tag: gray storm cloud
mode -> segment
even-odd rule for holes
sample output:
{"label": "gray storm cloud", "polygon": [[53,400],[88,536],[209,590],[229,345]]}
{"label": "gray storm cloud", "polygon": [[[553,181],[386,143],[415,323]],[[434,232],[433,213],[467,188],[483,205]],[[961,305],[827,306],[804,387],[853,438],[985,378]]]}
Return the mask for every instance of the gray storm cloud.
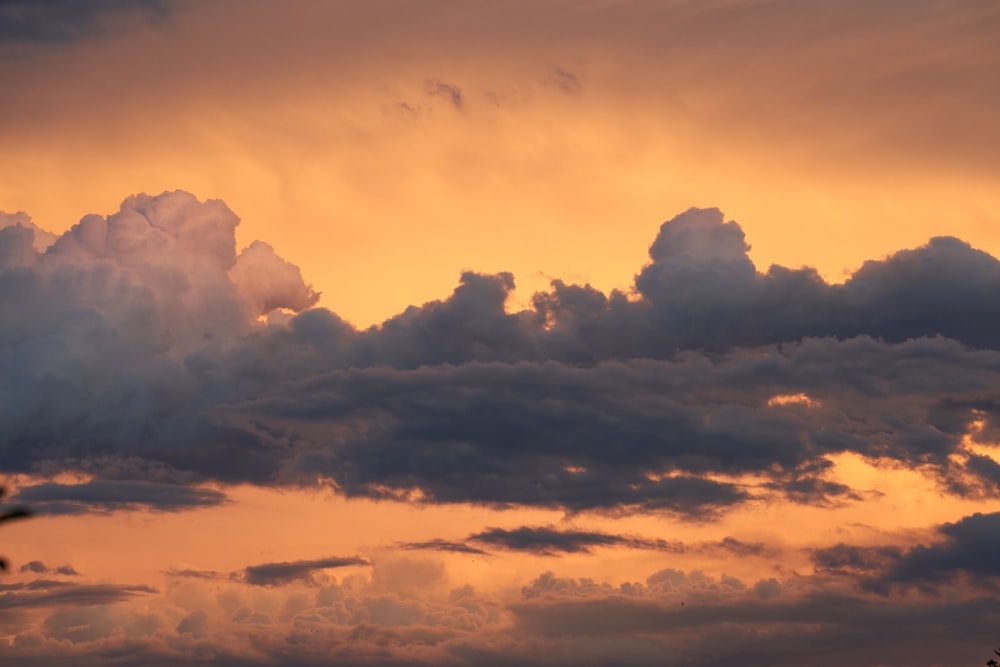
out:
{"label": "gray storm cloud", "polygon": [[[0,467],[7,472],[81,470],[120,486],[59,491],[106,509],[125,481],[168,485],[130,490],[132,503],[218,503],[217,494],[184,495],[177,486],[208,480],[279,484],[329,483],[346,495],[588,510],[627,508],[709,517],[751,499],[778,496],[806,503],[858,497],[856,491],[828,478],[829,457],[846,451],[923,470],[958,495],[996,494],[1000,475],[993,460],[963,448],[972,419],[983,421],[983,434],[995,433],[998,411],[994,389],[1000,381],[1000,262],[955,238],[942,238],[865,265],[843,285],[826,284],[813,269],[755,268],[742,229],[716,209],[691,209],[662,224],[630,295],[556,281],[520,313],[504,309],[515,278],[466,272],[450,297],[411,308],[363,332],[321,307],[298,269],[259,241],[237,255],[234,232],[239,219],[220,201],[199,202],[192,194],[129,197],[113,216],[87,216],[50,245],[40,245],[26,215],[8,216],[0,235],[0,396]],[[809,402],[773,403],[776,395],[804,395]],[[737,479],[750,472],[766,481],[750,488]],[[259,316],[278,309],[294,313],[267,321]]]}

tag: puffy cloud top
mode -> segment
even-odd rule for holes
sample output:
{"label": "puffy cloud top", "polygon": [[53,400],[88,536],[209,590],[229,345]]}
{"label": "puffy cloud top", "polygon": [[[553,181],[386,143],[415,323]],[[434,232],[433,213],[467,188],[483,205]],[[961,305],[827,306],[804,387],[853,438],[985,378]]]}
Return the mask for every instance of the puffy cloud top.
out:
{"label": "puffy cloud top", "polygon": [[[954,238],[933,239],[925,246],[868,263],[843,285],[828,285],[811,268],[755,270],[741,228],[716,209],[690,209],[663,224],[637,277],[635,297],[556,281],[523,312],[506,311],[513,275],[466,272],[449,298],[410,308],[380,325],[360,332],[317,303],[297,268],[257,241],[237,256],[234,232],[239,219],[220,201],[201,202],[186,192],[131,196],[111,217],[87,216],[43,251],[23,214],[0,232],[0,456],[3,471],[82,470],[102,479],[162,484],[170,493],[142,493],[138,502],[177,506],[177,485],[205,479],[267,483],[327,483],[348,495],[586,509],[629,508],[709,517],[747,500],[778,494],[802,503],[857,497],[852,489],[828,477],[829,456],[848,451],[933,473],[956,494],[997,494],[1000,466],[962,445],[972,418],[984,421],[983,434],[995,433],[998,411],[993,395],[1000,373],[1000,262]],[[301,312],[269,320],[260,317],[277,308]],[[776,394],[808,397],[793,403],[772,402]],[[766,481],[749,487],[739,480],[748,472]]]}

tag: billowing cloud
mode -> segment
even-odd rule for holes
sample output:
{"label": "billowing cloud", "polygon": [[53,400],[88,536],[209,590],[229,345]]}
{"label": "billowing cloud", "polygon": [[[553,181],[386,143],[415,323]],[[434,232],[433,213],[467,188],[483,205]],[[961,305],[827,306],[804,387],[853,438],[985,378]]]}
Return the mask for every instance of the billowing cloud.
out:
{"label": "billowing cloud", "polygon": [[[39,252],[43,252],[54,243],[57,237],[55,234],[42,229],[35,224],[27,214],[20,212],[13,214],[7,214],[0,211],[0,229],[17,226],[30,230],[33,236],[31,244],[34,249]],[[16,258],[12,258],[16,262]]]}
{"label": "billowing cloud", "polygon": [[122,493],[127,482],[176,486],[131,488],[131,503],[158,492],[163,507],[216,503],[218,492],[180,487],[198,480],[331,485],[349,496],[589,510],[662,511],[706,519],[749,500],[785,497],[799,503],[856,502],[862,492],[830,476],[831,456],[849,453],[925,471],[958,495],[997,494],[995,467],[964,443],[974,420],[989,434],[998,413],[993,391],[1000,381],[1000,329],[990,314],[1000,291],[1000,261],[955,239],[933,239],[928,245],[868,263],[842,285],[826,284],[810,269],[756,271],[741,228],[714,209],[691,209],[662,224],[631,296],[557,281],[526,310],[507,312],[513,275],[465,273],[451,297],[409,309],[378,326],[360,332],[323,308],[261,320],[269,309],[305,309],[316,299],[297,270],[262,243],[235,253],[236,216],[220,201],[200,202],[185,193],[130,197],[115,216],[87,216],[41,254],[20,225],[0,230],[1,358],[7,370],[0,382],[5,406],[0,452],[5,470],[49,474],[70,468],[99,478],[78,490],[45,485],[46,492]]}
{"label": "billowing cloud", "polygon": [[255,241],[238,255],[236,263],[229,271],[229,275],[244,298],[254,306],[254,311],[262,315],[283,308],[298,312],[312,306],[318,301],[320,295],[314,292],[304,284],[300,270],[292,264],[278,257],[271,246],[261,241]]}

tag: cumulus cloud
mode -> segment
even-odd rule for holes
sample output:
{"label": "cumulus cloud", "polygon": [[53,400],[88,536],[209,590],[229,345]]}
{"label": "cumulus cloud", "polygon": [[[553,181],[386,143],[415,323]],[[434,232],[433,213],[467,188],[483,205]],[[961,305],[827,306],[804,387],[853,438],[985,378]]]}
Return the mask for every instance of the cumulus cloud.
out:
{"label": "cumulus cloud", "polygon": [[229,272],[230,277],[245,300],[252,304],[255,312],[262,315],[281,308],[299,312],[316,304],[320,296],[304,283],[299,268],[279,257],[270,245],[261,241],[255,241],[240,253],[235,264]]}
{"label": "cumulus cloud", "polygon": [[0,229],[17,226],[30,230],[33,236],[31,244],[32,248],[38,252],[43,252],[54,243],[57,237],[55,234],[42,229],[33,223],[28,215],[22,212],[12,214],[8,214],[0,211]]}
{"label": "cumulus cloud", "polygon": [[[257,315],[268,306],[293,308],[314,296],[268,249],[254,248],[243,265],[237,258],[234,231],[239,219],[220,201],[199,202],[190,194],[177,192],[154,197],[143,195],[127,198],[119,212],[107,217],[87,215],[41,254],[32,245],[32,236],[21,224],[0,229],[0,302],[0,355],[5,371],[0,390],[5,406],[0,454],[5,470],[30,469],[47,473],[67,468],[94,469],[102,477],[181,482],[203,474],[205,466],[233,470],[253,465],[247,455],[227,456],[217,450],[225,440],[202,415],[203,408],[234,392],[233,375],[218,376],[217,356],[255,329]],[[278,271],[271,283],[251,280],[255,268],[265,265]],[[235,282],[229,272],[236,269],[241,282]]]}
{"label": "cumulus cloud", "polygon": [[191,583],[213,591],[181,609],[147,594],[133,600],[80,596],[86,614],[69,594],[62,600],[28,602],[28,596],[81,587],[65,582],[39,581],[0,585],[1,592],[23,596],[24,609],[40,610],[45,615],[39,623],[22,625],[13,641],[0,644],[0,657],[25,661],[34,656],[50,659],[55,655],[101,664],[99,656],[114,655],[116,664],[142,665],[198,659],[216,664],[320,664],[439,665],[562,664],[685,665],[709,654],[721,665],[736,662],[790,666],[801,663],[803,655],[826,667],[842,664],[891,664],[895,658],[920,667],[945,663],[944,656],[977,657],[977,641],[998,621],[993,598],[965,590],[946,597],[920,592],[892,598],[839,588],[824,590],[826,575],[791,574],[788,579],[767,578],[751,583],[728,575],[664,568],[638,581],[617,583],[545,572],[523,587],[516,601],[499,594],[484,595],[466,584],[443,595],[403,595],[387,591],[383,582],[357,575],[312,586],[300,579],[261,591],[248,582],[232,579]]}
{"label": "cumulus cloud", "polygon": [[[865,493],[831,477],[831,457],[846,452],[935,475],[950,493],[980,497],[998,494],[998,466],[965,444],[973,419],[982,424],[980,439],[998,430],[995,388],[1000,382],[1000,325],[990,313],[1000,305],[1000,261],[956,239],[943,238],[865,265],[843,285],[828,285],[812,269],[755,269],[742,229],[716,209],[691,209],[663,223],[636,278],[633,296],[556,281],[525,310],[508,312],[513,275],[464,272],[453,295],[408,310],[362,332],[321,307],[298,269],[258,242],[237,255],[234,232],[238,219],[224,204],[179,192],[130,197],[113,216],[87,216],[41,253],[21,223],[0,230],[0,396],[0,460],[5,471],[47,474],[76,469],[96,479],[78,490],[46,485],[31,493],[86,493],[95,509],[134,503],[173,509],[222,501],[217,493],[189,485],[206,480],[268,484],[329,484],[347,496],[587,510],[668,512],[705,520],[751,500],[781,499],[818,504],[857,501]],[[302,312],[268,320],[259,316],[274,308]]]}

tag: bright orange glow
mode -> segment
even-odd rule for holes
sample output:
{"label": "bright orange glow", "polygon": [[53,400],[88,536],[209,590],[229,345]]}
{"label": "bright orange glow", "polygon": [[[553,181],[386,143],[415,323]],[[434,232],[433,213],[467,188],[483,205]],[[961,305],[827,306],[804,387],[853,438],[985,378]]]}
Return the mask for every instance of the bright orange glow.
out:
{"label": "bright orange glow", "polygon": [[795,394],[790,394],[776,395],[770,398],[767,403],[768,406],[803,405],[810,408],[820,406],[821,402],[811,399],[806,393],[799,393]]}

